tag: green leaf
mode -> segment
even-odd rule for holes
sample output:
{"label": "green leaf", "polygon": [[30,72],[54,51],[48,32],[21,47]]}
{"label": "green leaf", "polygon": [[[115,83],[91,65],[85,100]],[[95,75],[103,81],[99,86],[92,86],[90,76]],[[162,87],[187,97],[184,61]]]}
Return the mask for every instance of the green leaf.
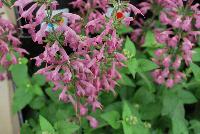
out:
{"label": "green leaf", "polygon": [[37,74],[33,76],[32,79],[32,83],[36,84],[41,86],[45,84],[46,81],[44,76],[42,75]]}
{"label": "green leaf", "polygon": [[18,59],[20,64],[25,64],[25,66],[28,62],[28,59],[26,58],[20,58]]}
{"label": "green leaf", "polygon": [[193,63],[192,64],[191,62],[190,67],[193,73],[196,80],[199,81],[200,81],[200,67],[197,65]]}
{"label": "green leaf", "polygon": [[54,126],[55,126],[56,132],[58,132],[58,134],[74,134],[80,127],[77,125],[73,123],[64,121],[60,121],[56,122]]}
{"label": "green leaf", "polygon": [[[147,88],[139,88],[136,92],[133,98],[133,101],[138,104],[143,105],[154,102],[155,100],[154,94],[153,94],[146,89]],[[144,99],[141,99],[142,98]]]}
{"label": "green leaf", "polygon": [[128,27],[125,25],[120,25],[117,29],[117,33],[120,35],[129,33],[133,31],[133,28],[132,27]]}
{"label": "green leaf", "polygon": [[125,134],[149,134],[149,130],[145,127],[144,126],[141,120],[140,119],[138,112],[134,109],[130,107],[127,101],[123,101],[123,111],[122,116],[123,120],[122,122],[124,133]]}
{"label": "green leaf", "polygon": [[45,91],[52,101],[57,102],[55,103],[59,103],[59,101],[58,97],[61,91],[59,90],[58,90],[54,92],[53,92],[51,88],[46,88]]}
{"label": "green leaf", "polygon": [[47,132],[51,134],[55,134],[55,131],[53,127],[49,121],[42,116],[40,114],[39,119],[40,125],[42,132]]}
{"label": "green leaf", "polygon": [[122,78],[117,82],[122,85],[134,87],[135,85],[132,80],[133,79],[131,79],[125,74],[121,74],[121,76]]}
{"label": "green leaf", "polygon": [[190,128],[189,129],[194,131],[194,134],[199,134],[200,132],[200,121],[196,120],[191,120],[190,123]]}
{"label": "green leaf", "polygon": [[11,61],[12,59],[12,57],[9,52],[8,54],[7,52],[6,56],[6,60]]}
{"label": "green leaf", "polygon": [[119,69],[119,72],[122,74],[131,74],[131,73],[127,67],[121,67],[123,68]]}
{"label": "green leaf", "polygon": [[44,94],[41,87],[37,85],[33,85],[31,88],[32,92],[37,95],[39,96],[43,96]]}
{"label": "green leaf", "polygon": [[183,104],[179,103],[178,104],[174,109],[174,111],[171,116],[172,124],[172,130],[173,134],[187,134],[189,133],[187,127],[186,123],[187,125],[187,123],[184,117],[185,117],[185,113],[184,109]]}
{"label": "green leaf", "polygon": [[44,105],[45,107],[45,98],[40,96],[39,97],[35,97],[31,102],[30,104],[29,104],[31,108],[36,109],[41,109]]}
{"label": "green leaf", "polygon": [[143,45],[145,47],[151,47],[157,43],[155,39],[154,33],[151,31],[149,31],[146,33],[145,42]]}
{"label": "green leaf", "polygon": [[199,62],[200,60],[200,48],[197,48],[193,50],[194,52],[192,57],[192,61],[197,62]]}
{"label": "green leaf", "polygon": [[15,64],[17,65],[12,65],[12,67],[10,69],[12,76],[13,79],[17,87],[24,86],[24,87],[29,83],[31,82],[29,82],[28,71],[27,66],[23,64]]}
{"label": "green leaf", "polygon": [[56,121],[65,119],[70,118],[76,114],[74,111],[74,107],[73,106],[69,104],[64,104],[66,103],[63,104],[59,103],[59,106],[57,110],[56,109],[56,114],[54,115],[56,119]]}
{"label": "green leaf", "polygon": [[161,46],[161,44],[157,43],[156,38],[155,40],[155,36],[153,32],[154,31],[148,31],[145,37],[145,43],[141,46],[151,48],[157,48]]}
{"label": "green leaf", "polygon": [[133,132],[133,130],[127,119],[131,116],[132,116],[132,113],[131,108],[130,108],[128,103],[126,102],[128,101],[124,101],[123,104],[123,111],[122,116],[123,120],[122,124],[123,126],[124,134],[132,134]]}
{"label": "green leaf", "polygon": [[179,102],[179,98],[178,97],[175,93],[175,92],[170,91],[172,90],[167,90],[167,88],[163,93],[163,102],[162,115],[167,115],[173,113],[174,109],[175,109]]}
{"label": "green leaf", "polygon": [[129,57],[134,57],[136,55],[136,51],[135,44],[131,41],[129,37],[126,38],[126,39],[124,51],[126,52]]}
{"label": "green leaf", "polygon": [[140,109],[141,117],[143,120],[150,120],[154,119],[160,115],[161,113],[162,105],[158,102],[154,102],[156,103],[151,103],[144,105],[142,105]]}
{"label": "green leaf", "polygon": [[178,96],[184,104],[191,104],[197,102],[197,100],[194,95],[190,92],[185,90],[179,90],[178,92]]}
{"label": "green leaf", "polygon": [[12,0],[8,1],[6,0],[2,0],[3,4],[7,6],[7,7],[11,7],[14,3],[16,0]]}
{"label": "green leaf", "polygon": [[139,82],[139,85],[143,87],[146,87],[149,91],[154,92],[155,91],[155,87],[153,83],[152,77],[147,73],[140,73],[139,71],[138,75],[142,78]]}
{"label": "green leaf", "polygon": [[112,95],[114,94],[110,92],[111,93],[106,92],[108,93],[104,92],[102,92],[99,97],[99,101],[102,102],[103,105],[108,105],[112,103],[116,98],[117,97]]}
{"label": "green leaf", "polygon": [[153,70],[159,67],[153,62],[149,60],[145,59],[139,59],[138,62],[138,72],[144,72]]}
{"label": "green leaf", "polygon": [[13,112],[15,113],[19,111],[24,108],[24,107],[30,103],[34,96],[34,95],[30,90],[30,88],[24,89],[26,88],[17,88],[14,95],[12,109],[13,107]]}
{"label": "green leaf", "polygon": [[23,124],[22,125],[20,129],[20,134],[34,134],[30,127],[30,125],[26,122]]}
{"label": "green leaf", "polygon": [[108,124],[112,126],[112,128],[117,129],[120,127],[119,118],[120,120],[120,114],[116,111],[111,111],[104,113],[101,115],[101,119],[102,117]]}
{"label": "green leaf", "polygon": [[112,103],[105,107],[104,110],[106,112],[113,111],[114,110],[120,112],[118,113],[122,113],[122,106],[121,108],[122,102],[120,101],[116,101]]}
{"label": "green leaf", "polygon": [[129,70],[135,79],[135,75],[137,71],[138,67],[138,63],[136,59],[134,58],[129,60],[128,61],[127,65]]}

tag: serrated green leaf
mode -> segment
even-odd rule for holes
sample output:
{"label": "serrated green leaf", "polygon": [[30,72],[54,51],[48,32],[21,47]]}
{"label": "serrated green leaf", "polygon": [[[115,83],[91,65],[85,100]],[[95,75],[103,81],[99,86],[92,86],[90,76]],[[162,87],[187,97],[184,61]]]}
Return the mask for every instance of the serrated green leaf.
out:
{"label": "serrated green leaf", "polygon": [[190,92],[185,90],[178,90],[178,96],[184,104],[191,104],[197,102],[197,100],[194,95]]}
{"label": "serrated green leaf", "polygon": [[73,123],[64,121],[60,121],[56,122],[54,126],[55,126],[56,132],[58,132],[58,134],[74,134],[80,127],[77,125]]}
{"label": "serrated green leaf", "polygon": [[134,87],[135,85],[132,80],[133,79],[131,79],[125,74],[121,74],[121,76],[122,78],[117,82],[122,85]]}
{"label": "serrated green leaf", "polygon": [[200,67],[197,65],[193,63],[192,64],[191,62],[190,67],[193,73],[196,80],[199,81],[200,81]]}
{"label": "serrated green leaf", "polygon": [[13,80],[15,83],[17,87],[23,87],[21,86],[25,87],[28,83],[31,83],[29,82],[28,71],[27,66],[23,64],[15,64],[17,65],[12,65],[11,69],[10,69],[12,76]]}
{"label": "serrated green leaf", "polygon": [[150,71],[159,67],[153,62],[149,60],[145,59],[139,59],[137,60],[138,62],[138,70],[136,71],[141,72],[143,72]]}
{"label": "serrated green leaf", "polygon": [[[128,102],[124,100],[123,103],[123,111],[122,116],[123,120],[122,122],[124,133],[125,134],[149,134],[149,130],[146,128],[144,126],[141,120],[140,119],[138,112],[129,106]],[[132,118],[134,120],[129,120]]]}
{"label": "serrated green leaf", "polygon": [[141,46],[151,48],[156,48],[161,46],[162,45],[156,42],[158,41],[156,41],[154,33],[151,31],[147,31],[145,38],[145,43]]}
{"label": "serrated green leaf", "polygon": [[199,62],[200,60],[200,48],[197,48],[193,50],[194,52],[193,51],[192,61],[197,62]]}
{"label": "serrated green leaf", "polygon": [[26,121],[24,124],[23,123],[20,129],[20,134],[34,134],[30,126]]}
{"label": "serrated green leaf", "polygon": [[35,97],[30,103],[31,104],[29,104],[32,109],[37,109],[35,110],[40,109],[44,106],[45,106],[45,98],[40,96],[39,97]]}
{"label": "serrated green leaf", "polygon": [[124,50],[129,53],[127,54],[132,57],[134,57],[136,55],[136,51],[135,44],[131,41],[129,37],[126,38],[125,46]]}
{"label": "serrated green leaf", "polygon": [[44,94],[41,87],[37,85],[33,85],[31,88],[32,92],[36,95],[41,96],[45,95]]}
{"label": "serrated green leaf", "polygon": [[40,86],[44,85],[46,81],[44,76],[42,75],[37,74],[33,76],[32,79],[32,83],[35,84],[40,85]]}
{"label": "serrated green leaf", "polygon": [[138,67],[138,63],[136,59],[134,58],[129,60],[128,59],[127,65],[129,70],[135,79],[135,75],[137,71]]}
{"label": "serrated green leaf", "polygon": [[179,103],[178,104],[175,108],[174,106],[174,110],[171,116],[172,124],[172,130],[173,134],[187,134],[189,133],[187,127],[187,123],[185,119],[185,113],[184,109],[183,104]]}
{"label": "serrated green leaf", "polygon": [[145,87],[150,91],[153,92],[155,91],[155,87],[153,83],[152,77],[147,73],[140,73],[139,71],[138,75],[142,78],[139,82],[140,86]]}
{"label": "serrated green leaf", "polygon": [[175,94],[176,93],[169,90],[165,90],[163,93],[163,102],[162,115],[168,115],[172,113],[173,113],[174,109],[175,109],[179,102],[179,100],[178,96]]}
{"label": "serrated green leaf", "polygon": [[122,74],[131,74],[131,73],[127,67],[121,67],[123,68],[119,69],[119,72]]}
{"label": "serrated green leaf", "polygon": [[58,110],[56,112],[55,116],[56,120],[61,120],[69,118],[75,115],[77,113],[74,113],[74,107],[73,106],[69,104],[69,105],[64,104],[62,108],[58,108]]}
{"label": "serrated green leaf", "polygon": [[108,124],[112,126],[112,128],[117,129],[120,127],[119,118],[120,120],[120,114],[116,111],[108,111],[110,112],[103,113],[101,116],[101,118],[105,120]]}
{"label": "serrated green leaf", "polygon": [[129,33],[133,31],[133,28],[132,27],[128,27],[125,25],[120,25],[117,30],[117,33],[120,35]]}
{"label": "serrated green leaf", "polygon": [[34,96],[34,95],[29,89],[21,88],[17,88],[15,91],[14,97],[13,100],[13,106],[12,104],[13,112],[15,113],[21,110],[27,105],[30,103]]}
{"label": "serrated green leaf", "polygon": [[57,90],[58,91],[53,92],[51,88],[46,88],[45,91],[52,101],[57,102],[55,103],[59,102],[59,101],[58,97],[61,91]]}
{"label": "serrated green leaf", "polygon": [[55,131],[53,127],[49,121],[42,116],[40,114],[39,119],[40,125],[42,132],[48,132],[50,134],[55,134]]}
{"label": "serrated green leaf", "polygon": [[151,103],[141,106],[140,110],[141,116],[142,119],[145,120],[150,120],[154,119],[160,115],[161,113],[162,105],[158,102],[153,102],[155,103]]}
{"label": "serrated green leaf", "polygon": [[[146,104],[154,102],[155,100],[154,94],[153,94],[145,88],[141,88],[139,89],[138,89],[134,95],[133,100],[135,103],[142,105],[146,105]],[[141,99],[142,98],[144,99]]]}
{"label": "serrated green leaf", "polygon": [[24,58],[19,58],[19,63],[21,64],[25,64],[25,66],[28,62],[28,59],[23,57]]}

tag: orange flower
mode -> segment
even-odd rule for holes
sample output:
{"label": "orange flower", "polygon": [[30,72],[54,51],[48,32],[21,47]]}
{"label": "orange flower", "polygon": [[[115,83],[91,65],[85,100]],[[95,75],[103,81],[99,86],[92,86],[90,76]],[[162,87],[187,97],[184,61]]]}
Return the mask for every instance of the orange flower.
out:
{"label": "orange flower", "polygon": [[121,12],[117,12],[116,15],[117,19],[120,19],[124,17],[124,14]]}

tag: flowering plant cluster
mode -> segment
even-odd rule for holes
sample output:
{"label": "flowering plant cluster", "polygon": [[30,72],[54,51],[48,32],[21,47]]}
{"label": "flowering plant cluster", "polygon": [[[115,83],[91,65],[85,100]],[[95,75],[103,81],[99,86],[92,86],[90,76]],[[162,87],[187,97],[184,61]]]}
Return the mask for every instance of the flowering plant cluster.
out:
{"label": "flowering plant cluster", "polygon": [[0,80],[4,80],[7,76],[6,72],[4,71],[7,69],[13,64],[17,64],[20,56],[21,58],[23,55],[24,54],[28,54],[28,52],[20,47],[21,43],[19,39],[14,36],[15,33],[16,35],[16,30],[14,26],[10,21],[5,19],[1,17],[0,18],[0,70]]}
{"label": "flowering plant cluster", "polygon": [[[71,102],[73,105],[77,115],[84,116],[91,122],[91,126],[95,128],[98,125],[96,120],[92,117],[87,115],[89,105],[91,105],[94,112],[97,108],[102,110],[102,106],[98,99],[98,95],[103,91],[111,91],[115,94],[114,88],[121,76],[117,69],[125,66],[123,62],[127,58],[121,53],[123,40],[117,35],[116,28],[120,23],[124,23],[128,26],[133,19],[134,18],[124,16],[120,11],[134,12],[136,14],[141,13],[139,9],[132,5],[127,3],[121,3],[113,2],[114,6],[114,10],[111,16],[106,17],[106,11],[109,6],[109,2],[107,0],[101,1],[97,0],[91,1],[90,0],[86,1],[78,0],[71,3],[73,7],[79,9],[84,18],[83,18],[78,15],[70,13],[65,13],[65,12],[54,15],[52,13],[58,4],[56,1],[37,1],[32,4],[29,9],[25,10],[23,8],[34,1],[32,0],[27,1],[21,0],[17,0],[13,5],[19,7],[20,18],[25,18],[29,23],[21,27],[27,29],[34,42],[38,42],[38,44],[46,43],[44,52],[35,58],[37,66],[41,66],[42,62],[46,65],[36,73],[46,76],[47,80],[51,82],[55,85],[52,91],[62,90],[59,99],[65,102]],[[66,49],[72,49],[73,53],[70,54],[66,52]],[[36,27],[42,23],[39,31],[36,31]],[[63,22],[63,18],[67,19],[68,25]],[[35,8],[39,8],[34,16]],[[48,26],[51,26],[50,31],[47,31]],[[87,16],[83,16],[83,15],[88,14]],[[102,12],[98,11],[102,9]]]}
{"label": "flowering plant cluster", "polygon": [[175,84],[180,82],[182,78],[186,77],[185,76],[184,73],[180,72],[180,67],[182,62],[183,63],[187,66],[189,66],[192,60],[192,48],[194,47],[198,40],[198,38],[197,38],[200,33],[198,30],[200,27],[199,23],[200,19],[199,12],[200,14],[199,8],[199,4],[192,5],[192,1],[188,1],[185,6],[182,0],[180,0],[176,2],[170,1],[163,2],[162,5],[164,9],[160,14],[160,22],[166,25],[170,25],[168,29],[164,31],[162,29],[157,31],[156,36],[157,41],[162,44],[166,44],[165,48],[159,49],[155,52],[155,53],[157,57],[161,57],[158,59],[153,60],[164,69],[159,70],[159,69],[154,71],[153,76],[155,78],[156,82],[160,84],[165,83],[167,87],[171,87]]}
{"label": "flowering plant cluster", "polygon": [[[70,134],[74,133],[89,134],[93,133],[100,134],[104,133],[125,134],[148,134],[152,133],[159,134],[165,133],[178,134],[195,134],[200,133],[199,109],[200,91],[199,93],[200,69],[199,65],[200,59],[199,37],[200,19],[200,2],[193,0],[151,0],[132,2],[117,0],[75,0],[69,2],[69,6],[76,10],[75,14],[64,9],[58,9],[60,0],[16,0],[12,7],[18,8],[19,16],[18,21],[25,20],[25,24],[19,27],[28,31],[33,42],[44,47],[43,52],[36,56],[32,56],[31,60],[39,69],[36,74],[30,77],[27,72],[35,72],[35,68],[27,67],[25,62],[12,66],[10,70],[13,80],[16,86],[16,91],[14,98],[13,108],[15,112],[24,108],[29,110],[30,118],[25,116],[26,122],[21,126],[21,134],[33,133]],[[16,32],[13,25],[6,21],[0,18],[0,38],[0,53],[1,67],[6,68],[12,64],[21,63],[17,61],[19,56],[27,52],[20,47],[20,41],[14,36]],[[6,5],[13,5],[10,2]]]}
{"label": "flowering plant cluster", "polygon": [[[199,29],[199,24],[200,18],[199,14],[200,12],[199,7],[200,7],[199,3],[194,4],[194,0],[189,0],[185,2],[181,0],[175,1],[171,0],[167,0],[161,1],[159,0],[153,1],[150,0],[146,2],[142,2],[139,4],[141,12],[145,14],[149,12],[153,13],[152,19],[150,21],[150,27],[153,29],[156,40],[158,43],[162,44],[155,52],[155,58],[152,58],[153,62],[154,62],[160,67],[154,71],[153,71],[152,75],[156,83],[160,84],[164,84],[166,87],[171,88],[176,84],[182,81],[183,78],[186,78],[185,74],[181,70],[181,65],[189,66],[192,61],[193,49],[198,41],[198,35],[200,34]],[[140,44],[144,44],[144,37],[139,37],[143,32],[142,25],[149,25],[149,22],[144,22],[142,19],[137,20],[135,25],[139,26],[132,34],[132,39],[137,42],[140,38]],[[156,17],[159,17],[159,22],[165,27],[155,27]]]}

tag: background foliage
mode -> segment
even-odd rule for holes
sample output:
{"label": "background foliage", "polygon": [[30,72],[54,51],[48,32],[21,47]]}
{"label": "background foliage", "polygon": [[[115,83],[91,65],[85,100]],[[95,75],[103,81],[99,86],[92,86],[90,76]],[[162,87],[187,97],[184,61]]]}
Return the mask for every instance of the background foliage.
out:
{"label": "background foliage", "polygon": [[[104,107],[102,111],[98,110],[94,113],[89,113],[98,119],[99,123],[98,128],[94,129],[90,127],[88,122],[85,118],[81,118],[81,121],[78,120],[71,104],[67,104],[59,101],[58,99],[59,91],[52,92],[53,85],[50,83],[46,83],[44,77],[40,75],[30,75],[27,73],[33,70],[27,67],[28,61],[26,58],[22,58],[19,63],[10,67],[9,71],[11,72],[16,88],[15,97],[14,95],[13,112],[15,113],[23,110],[25,121],[21,128],[21,134],[39,134],[43,133],[54,134],[71,134],[75,133],[94,134],[102,134],[106,133],[117,134],[161,134],[165,133],[174,134],[196,134],[200,133],[200,114],[199,110],[200,106],[200,59],[200,39],[198,45],[194,50],[192,63],[185,71],[187,78],[169,90],[164,86],[155,84],[151,76],[151,71],[159,67],[149,59],[154,56],[153,52],[161,46],[156,40],[151,27],[145,27],[144,44],[142,47],[130,40],[129,35],[133,30],[131,27],[121,26],[116,33],[125,37],[123,53],[129,58],[126,63],[127,67],[122,68],[120,71],[122,79],[118,81],[118,85],[116,88],[117,93],[114,97],[112,93],[102,93],[99,97]],[[155,26],[162,27],[159,21],[158,21]],[[151,21],[151,17],[145,19],[146,22]]]}
{"label": "background foliage", "polygon": [[[200,77],[198,74],[200,68],[198,65],[199,60],[197,54],[199,48],[195,49],[197,53],[193,56],[194,62],[189,69],[191,76],[194,71],[194,77],[188,82],[183,82],[169,90],[163,86],[156,85],[152,80],[149,72],[157,67],[154,63],[146,58],[146,55],[140,53],[140,51],[135,51],[136,49],[133,42],[127,37],[124,47],[124,51],[128,52],[129,56],[127,63],[128,68],[124,68],[121,70],[122,78],[119,82],[117,89],[118,94],[116,95],[104,93],[100,95],[100,99],[104,107],[104,111],[97,111],[94,113],[90,113],[100,121],[100,126],[96,129],[90,128],[88,122],[83,118],[80,125],[77,120],[72,106],[59,101],[57,92],[53,93],[51,90],[51,84],[45,84],[45,79],[40,75],[33,75],[31,78],[28,74],[27,61],[25,58],[21,60],[21,64],[14,65],[10,68],[16,87],[16,92],[14,98],[13,111],[16,112],[22,110],[25,106],[30,110],[26,116],[26,120],[21,129],[21,134],[34,133],[32,134],[44,132],[62,134],[79,133],[77,132],[88,134],[97,133],[102,134],[100,133],[127,134],[148,134],[152,133],[157,134],[169,133],[178,134],[195,134],[200,133],[199,109],[199,104],[200,94],[199,90],[200,85],[199,81]],[[154,37],[149,33],[146,38],[155,42]]]}

